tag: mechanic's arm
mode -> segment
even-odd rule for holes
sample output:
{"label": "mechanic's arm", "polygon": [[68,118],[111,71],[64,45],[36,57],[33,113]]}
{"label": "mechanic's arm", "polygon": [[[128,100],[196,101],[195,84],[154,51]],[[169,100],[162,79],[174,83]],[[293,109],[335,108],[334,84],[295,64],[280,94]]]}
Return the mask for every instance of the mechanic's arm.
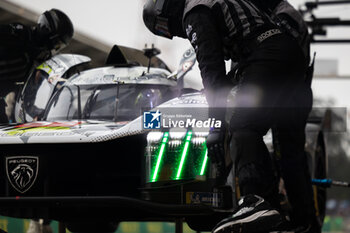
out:
{"label": "mechanic's arm", "polygon": [[199,64],[206,97],[209,105],[209,117],[211,117],[222,121],[222,127],[218,129],[211,129],[206,142],[208,150],[208,154],[216,165],[218,167],[216,176],[221,178],[225,176],[226,171],[225,158],[225,142],[227,129],[225,121],[226,105],[226,101],[231,85],[226,75],[222,41],[218,29],[215,24],[215,19],[209,9],[205,7],[197,7],[191,11],[185,19],[184,22],[186,33],[190,41],[196,52],[197,60]]}
{"label": "mechanic's arm", "polygon": [[28,45],[28,41],[32,40],[31,39],[32,32],[30,28],[24,25],[16,23],[11,24],[1,25],[0,26],[0,46],[3,47],[17,48],[21,48],[22,49]]}
{"label": "mechanic's arm", "polygon": [[31,60],[36,61],[40,63],[48,59],[51,55],[50,51],[38,36],[35,30],[31,27],[22,24],[16,23],[11,23],[13,24],[0,25],[0,57],[2,53],[7,57],[6,53],[20,53],[29,55]]}
{"label": "mechanic's arm", "polygon": [[[228,95],[231,84],[226,76],[226,72],[224,58],[222,40],[219,33],[219,29],[217,28],[215,19],[209,8],[203,6],[199,6],[190,11],[184,20],[184,25],[188,38],[195,50],[200,69],[205,92],[208,103],[211,108],[209,111],[209,117],[213,117],[217,119],[224,120],[227,95]],[[221,107],[220,112],[217,107]]]}

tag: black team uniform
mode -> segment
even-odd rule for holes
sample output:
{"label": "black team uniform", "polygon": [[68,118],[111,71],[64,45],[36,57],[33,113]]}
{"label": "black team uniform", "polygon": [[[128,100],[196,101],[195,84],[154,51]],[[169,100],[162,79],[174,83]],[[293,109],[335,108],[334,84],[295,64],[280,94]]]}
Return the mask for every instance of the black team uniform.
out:
{"label": "black team uniform", "polygon": [[74,31],[73,26],[69,18],[62,12],[56,9],[52,9],[43,13],[39,18],[37,25],[30,27],[22,24],[16,23],[5,25],[0,25],[0,123],[14,122],[14,110],[15,98],[19,91],[19,83],[25,82],[32,70],[37,65],[50,58],[52,54],[56,53],[67,45],[71,39]]}
{"label": "black team uniform", "polygon": [[235,78],[237,89],[234,100],[234,112],[228,126],[217,129],[212,129],[207,139],[209,155],[213,161],[222,167],[223,162],[226,132],[229,131],[231,136],[231,154],[242,197],[237,210],[228,218],[223,220],[213,229],[213,233],[224,232],[268,232],[278,224],[282,218],[279,212],[278,185],[272,166],[272,162],[263,137],[271,127],[279,131],[280,150],[283,157],[281,162],[283,175],[286,179],[287,190],[291,192],[291,202],[296,213],[295,224],[299,226],[301,231],[310,232],[310,224],[314,216],[310,178],[307,172],[307,165],[304,152],[305,134],[304,132],[307,116],[312,104],[311,91],[306,75],[308,67],[309,57],[296,38],[279,26],[275,19],[250,1],[242,0],[149,0],[144,6],[144,20],[147,27],[155,34],[169,38],[176,36],[187,38],[195,49],[203,82],[205,94],[209,105],[209,117],[225,121],[225,109],[227,97],[232,85],[232,80],[225,70],[225,60],[230,59],[238,63]]}

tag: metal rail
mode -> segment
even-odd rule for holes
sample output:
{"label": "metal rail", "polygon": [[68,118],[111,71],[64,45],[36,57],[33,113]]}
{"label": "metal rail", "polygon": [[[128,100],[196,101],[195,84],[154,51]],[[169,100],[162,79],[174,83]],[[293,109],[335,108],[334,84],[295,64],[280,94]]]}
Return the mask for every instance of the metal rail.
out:
{"label": "metal rail", "polygon": [[348,0],[336,0],[334,1],[320,1],[310,2],[306,2],[305,5],[308,9],[313,9],[319,7],[317,6],[333,5],[350,4],[350,1]]}
{"label": "metal rail", "polygon": [[315,18],[314,20],[310,21],[306,21],[306,23],[307,25],[312,27],[319,26],[350,26],[350,20],[342,20],[338,18]]}
{"label": "metal rail", "polygon": [[332,39],[328,40],[314,40],[310,41],[313,43],[326,44],[333,44],[331,43],[337,44],[350,43],[350,39]]}

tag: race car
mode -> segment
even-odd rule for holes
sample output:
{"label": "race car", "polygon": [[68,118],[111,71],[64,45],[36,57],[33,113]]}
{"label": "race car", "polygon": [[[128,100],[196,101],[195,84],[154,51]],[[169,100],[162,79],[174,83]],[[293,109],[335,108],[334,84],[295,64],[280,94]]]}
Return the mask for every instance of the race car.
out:
{"label": "race car", "polygon": [[[40,120],[42,117],[45,109],[49,100],[55,91],[59,89],[63,82],[73,75],[89,68],[90,67],[91,58],[81,55],[71,54],[59,54],[46,61],[34,69],[24,85],[20,94],[16,101],[15,114],[15,118],[16,122],[30,122],[34,120]],[[154,48],[146,49],[145,52],[127,47],[114,45],[106,60],[106,65],[113,66],[127,66],[136,65],[154,67],[163,69],[165,72],[169,72],[169,69],[165,63],[155,55],[161,52]],[[180,81],[186,71],[179,71]],[[145,55],[147,51],[147,56]]]}
{"label": "race car", "polygon": [[[38,118],[43,120],[2,126],[0,133],[0,156],[3,162],[0,171],[0,214],[13,217],[54,219],[64,223],[73,232],[114,232],[120,221],[186,221],[192,229],[199,231],[210,231],[217,222],[231,212],[235,205],[236,192],[234,183],[218,183],[219,178],[215,164],[210,163],[205,143],[209,128],[221,123],[208,118],[208,106],[203,92],[186,90],[184,95],[179,88],[179,81],[193,66],[195,57],[193,50],[188,50],[184,55],[177,72],[172,74],[166,69],[141,66],[136,63],[127,63],[78,72],[66,80],[60,79],[62,86],[55,91]],[[325,146],[323,138],[324,116],[311,118],[308,127],[306,150],[310,164],[310,172],[314,178],[323,178],[327,177]],[[315,187],[315,201],[321,221],[325,210],[325,191]],[[265,141],[273,154],[272,134],[266,136]],[[154,50],[147,50],[146,54],[157,54]],[[119,52],[111,56],[121,60]],[[232,176],[228,180],[235,180]]]}

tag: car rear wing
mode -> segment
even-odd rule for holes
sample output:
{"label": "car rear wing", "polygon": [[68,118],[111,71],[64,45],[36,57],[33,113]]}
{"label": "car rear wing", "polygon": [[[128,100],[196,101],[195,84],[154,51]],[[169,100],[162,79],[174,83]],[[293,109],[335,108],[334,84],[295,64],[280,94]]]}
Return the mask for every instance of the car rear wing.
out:
{"label": "car rear wing", "polygon": [[[124,46],[114,45],[111,50],[106,60],[106,65],[125,65],[136,64],[142,66],[148,67],[149,62],[149,58],[146,56],[144,51],[139,50],[132,48],[126,47]],[[162,68],[168,70],[170,73],[170,70],[163,60],[155,56],[154,55],[151,59],[150,63],[151,67],[158,68]]]}

